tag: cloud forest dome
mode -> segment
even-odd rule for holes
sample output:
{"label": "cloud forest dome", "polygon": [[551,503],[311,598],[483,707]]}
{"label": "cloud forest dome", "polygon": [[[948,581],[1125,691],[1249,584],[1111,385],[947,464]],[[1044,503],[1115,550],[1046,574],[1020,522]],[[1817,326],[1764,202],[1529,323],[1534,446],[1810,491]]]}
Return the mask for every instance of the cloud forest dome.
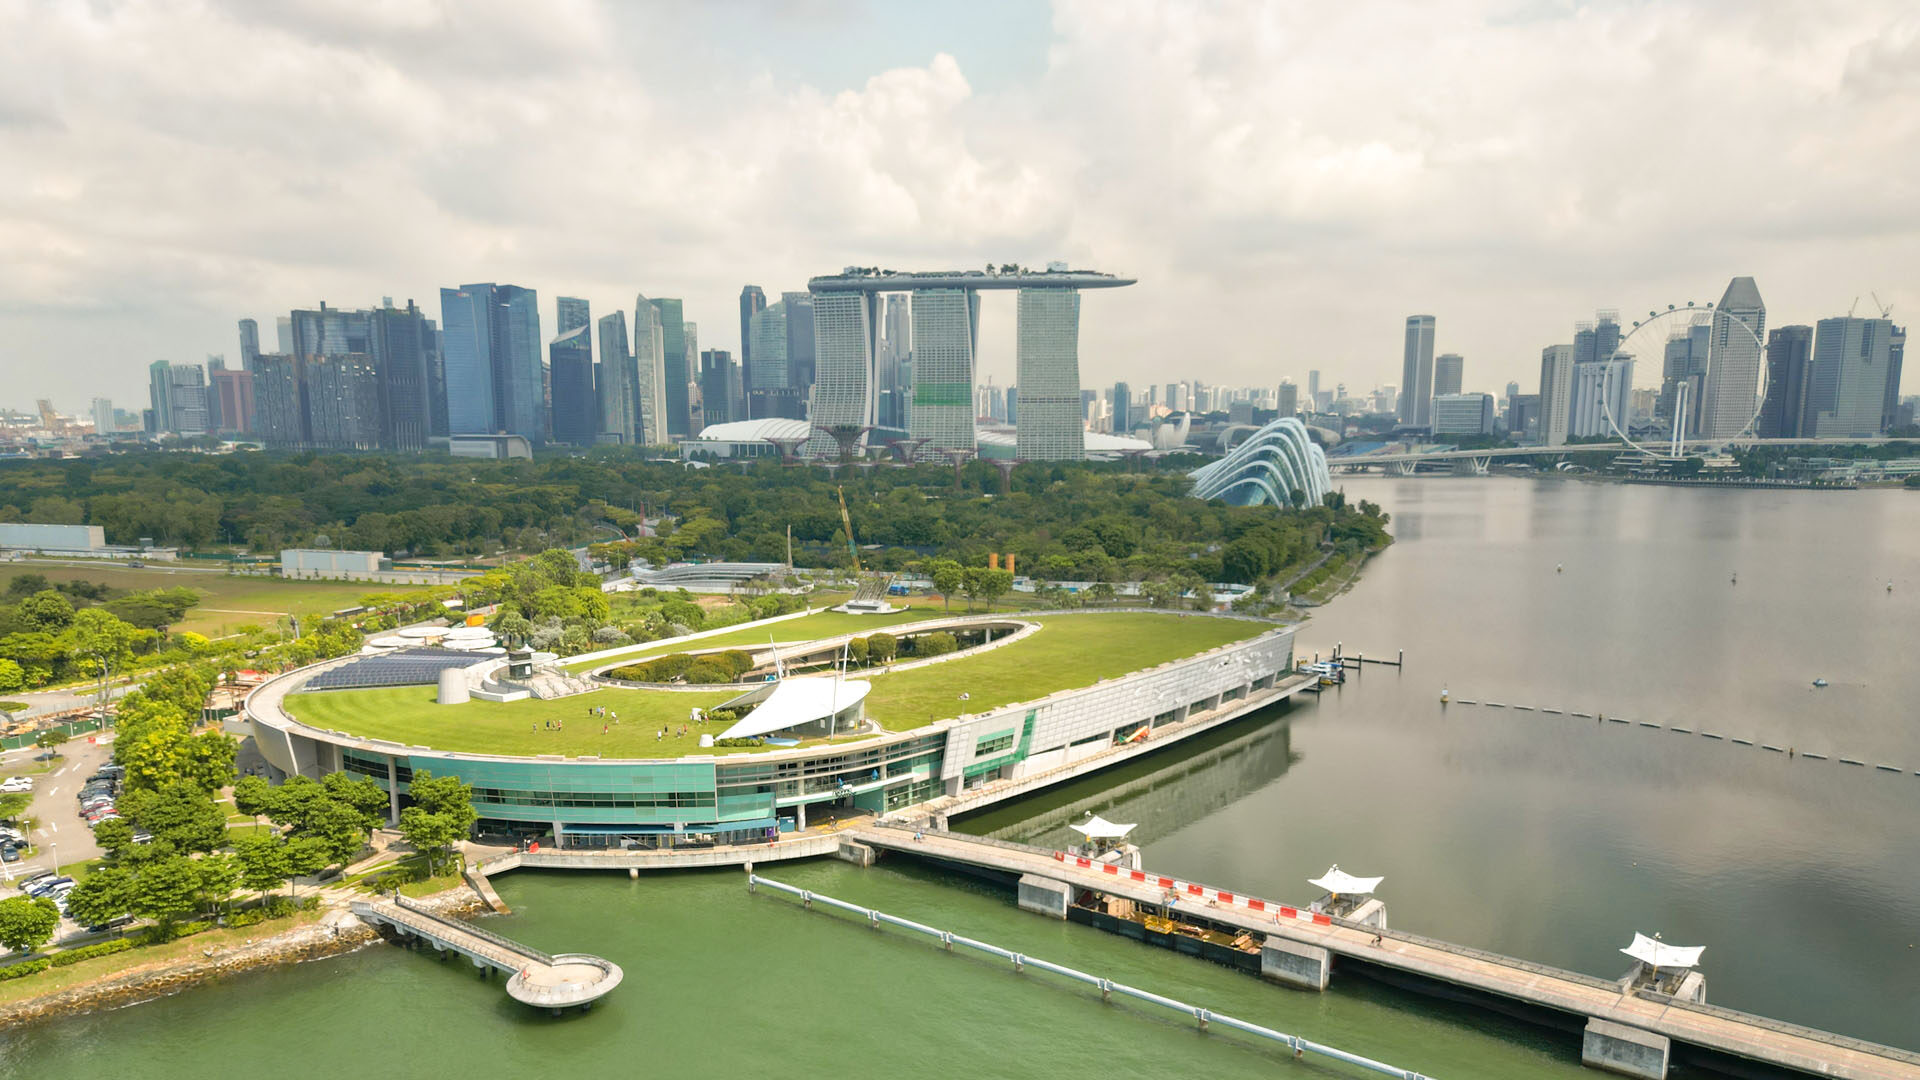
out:
{"label": "cloud forest dome", "polygon": [[1309,505],[1316,505],[1331,491],[1331,477],[1324,451],[1311,440],[1306,425],[1296,417],[1284,417],[1267,424],[1219,460],[1191,472],[1194,496],[1209,500],[1218,498],[1235,505],[1250,506],[1265,503],[1283,507],[1291,504],[1293,491],[1303,492]]}

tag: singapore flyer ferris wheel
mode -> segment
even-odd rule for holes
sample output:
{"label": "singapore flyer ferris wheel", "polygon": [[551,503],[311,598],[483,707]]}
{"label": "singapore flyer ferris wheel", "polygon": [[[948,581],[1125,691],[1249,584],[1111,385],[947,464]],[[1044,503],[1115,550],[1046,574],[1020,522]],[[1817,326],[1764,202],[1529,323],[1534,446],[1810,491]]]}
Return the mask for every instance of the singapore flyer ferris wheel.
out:
{"label": "singapore flyer ferris wheel", "polygon": [[[1634,320],[1601,376],[1604,382],[1598,398],[1609,431],[1629,446],[1651,458],[1674,460],[1699,452],[1718,453],[1730,443],[1751,436],[1764,408],[1767,378],[1760,312],[1690,302],[1649,311],[1643,319]],[[1632,426],[1631,388],[1657,388],[1652,425]]]}

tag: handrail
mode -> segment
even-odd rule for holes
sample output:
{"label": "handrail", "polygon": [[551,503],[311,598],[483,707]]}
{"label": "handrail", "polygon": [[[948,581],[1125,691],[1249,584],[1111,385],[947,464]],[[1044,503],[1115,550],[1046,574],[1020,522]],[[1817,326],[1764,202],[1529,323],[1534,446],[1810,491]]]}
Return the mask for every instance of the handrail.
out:
{"label": "handrail", "polygon": [[451,919],[407,899],[396,891],[389,898],[397,908],[433,921],[462,933],[468,934],[501,947],[536,960],[548,966],[554,965],[554,957],[542,951],[471,924]]}
{"label": "handrail", "polygon": [[1674,1008],[1687,1010],[1863,1053],[1870,1054],[1909,1064],[1920,1064],[1920,1053],[1760,1016],[1742,1011],[1706,1003],[1676,999],[1642,987],[1634,993],[1636,997]]}

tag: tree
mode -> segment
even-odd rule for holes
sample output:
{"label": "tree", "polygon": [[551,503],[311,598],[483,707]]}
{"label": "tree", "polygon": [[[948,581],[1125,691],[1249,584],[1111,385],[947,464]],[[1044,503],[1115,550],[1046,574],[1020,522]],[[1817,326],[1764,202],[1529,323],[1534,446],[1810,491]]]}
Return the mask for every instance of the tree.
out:
{"label": "tree", "polygon": [[866,637],[869,656],[873,662],[881,664],[890,663],[897,654],[898,642],[894,635],[883,632],[877,632]]}
{"label": "tree", "polygon": [[0,821],[14,821],[31,805],[32,795],[29,791],[0,794]]}
{"label": "tree", "polygon": [[963,586],[969,598],[970,609],[974,600],[982,600],[990,607],[994,601],[1012,589],[1014,574],[1005,570],[974,567],[964,569]]}
{"label": "tree", "polygon": [[119,858],[122,851],[132,844],[133,826],[123,818],[112,818],[99,822],[93,829],[94,842],[112,858]]}
{"label": "tree", "polygon": [[224,845],[227,838],[226,817],[210,793],[189,782],[176,781],[160,791],[128,790],[122,795],[120,805],[123,815],[151,833],[156,844],[165,844],[169,853],[210,852]]}
{"label": "tree", "polygon": [[965,570],[958,562],[948,559],[936,559],[927,564],[927,574],[932,581],[935,591],[941,594],[943,601],[943,610],[950,610],[950,601],[952,594],[963,591],[967,580]]}
{"label": "tree", "polygon": [[68,914],[75,922],[88,927],[103,925],[127,913],[130,909],[134,883],[134,873],[126,868],[109,866],[98,868],[77,884],[67,897]]}
{"label": "tree", "polygon": [[257,818],[270,814],[273,798],[273,789],[263,777],[256,775],[249,775],[237,779],[232,786],[232,793],[235,806],[238,812]]}
{"label": "tree", "polygon": [[15,612],[34,632],[57,633],[64,630],[74,621],[74,607],[66,596],[53,589],[47,589],[26,598],[17,605]]}
{"label": "tree", "polygon": [[165,928],[198,906],[202,893],[202,877],[191,859],[176,854],[158,860],[145,867],[135,876],[129,894],[129,910],[140,917],[153,919]]}
{"label": "tree", "polygon": [[54,903],[48,900],[24,897],[14,897],[0,901],[0,943],[13,950],[30,953],[51,939],[59,924],[60,914]]}
{"label": "tree", "polygon": [[311,838],[291,838],[286,841],[283,856],[292,893],[297,897],[298,878],[314,876],[331,864],[325,845],[319,841]]}
{"label": "tree", "polygon": [[290,876],[287,843],[282,837],[255,833],[234,843],[234,861],[239,873],[239,883],[265,895],[286,882]]}
{"label": "tree", "polygon": [[214,853],[192,861],[198,877],[198,896],[202,904],[218,908],[229,902],[240,880],[240,871],[232,857],[219,853]]}
{"label": "tree", "polygon": [[0,693],[8,693],[26,689],[26,678],[23,668],[16,662],[8,658],[0,657]]}
{"label": "tree", "polygon": [[69,741],[70,736],[67,731],[56,728],[46,728],[35,737],[35,745],[44,750],[52,751]]}
{"label": "tree", "polygon": [[472,788],[455,776],[435,778],[426,770],[415,771],[408,790],[414,804],[402,811],[400,825],[402,834],[415,849],[427,855],[430,871],[434,871],[451,851],[454,844],[465,839],[478,817],[471,800]]}

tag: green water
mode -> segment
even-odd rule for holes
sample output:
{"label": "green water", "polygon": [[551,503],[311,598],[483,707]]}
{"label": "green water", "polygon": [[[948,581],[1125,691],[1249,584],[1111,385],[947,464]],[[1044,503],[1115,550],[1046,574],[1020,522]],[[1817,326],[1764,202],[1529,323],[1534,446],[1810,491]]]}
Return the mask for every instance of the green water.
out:
{"label": "green water", "polygon": [[[979,957],[947,954],[926,941],[744,889],[740,873],[716,871],[632,880],[612,875],[508,874],[497,885],[516,913],[488,924],[550,951],[591,948],[624,966],[624,986],[589,1013],[553,1019],[510,1002],[497,979],[482,983],[469,964],[383,946],[291,969],[250,974],[147,1004],[0,1035],[0,1076],[137,1076],[159,1080],[262,1073],[286,1080],[305,1078],[577,1075],[918,1077],[1147,1076],[1267,1077],[1283,1065],[1301,1076],[1358,1074],[1334,1063],[1290,1063],[1284,1049],[1219,1029],[1203,1036],[1184,1020],[1143,1004],[1104,1004],[1086,987]],[[864,870],[829,861],[779,867],[769,875],[1444,1078],[1580,1078],[1576,1039],[1443,1007],[1354,979],[1329,995],[1282,990],[1247,975],[1093,930],[1020,913],[1000,888],[901,861]]]}

